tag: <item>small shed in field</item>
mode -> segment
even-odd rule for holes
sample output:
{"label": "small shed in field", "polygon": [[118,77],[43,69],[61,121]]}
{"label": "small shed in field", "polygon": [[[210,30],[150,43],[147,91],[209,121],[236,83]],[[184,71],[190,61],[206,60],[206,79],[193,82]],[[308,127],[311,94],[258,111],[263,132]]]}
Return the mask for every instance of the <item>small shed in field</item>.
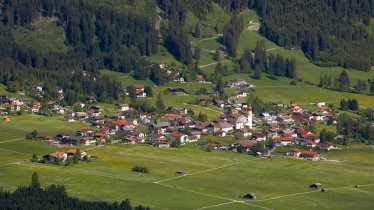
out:
{"label": "small shed in field", "polygon": [[320,189],[321,185],[320,183],[314,183],[310,185],[309,184],[309,188],[318,189]]}
{"label": "small shed in field", "polygon": [[254,200],[256,200],[256,194],[254,193],[250,193],[245,195],[244,194],[243,198]]}

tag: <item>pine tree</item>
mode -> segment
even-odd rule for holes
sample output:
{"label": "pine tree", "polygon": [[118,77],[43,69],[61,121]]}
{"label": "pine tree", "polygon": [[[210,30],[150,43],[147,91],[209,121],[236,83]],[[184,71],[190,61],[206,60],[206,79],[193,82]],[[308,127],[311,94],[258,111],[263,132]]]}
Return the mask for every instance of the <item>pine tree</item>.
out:
{"label": "pine tree", "polygon": [[218,75],[219,75],[223,76],[223,72],[224,72],[222,65],[220,62],[218,62],[215,68],[215,74]]}
{"label": "pine tree", "polygon": [[256,65],[253,77],[254,79],[259,80],[261,79],[262,74],[260,65]]}
{"label": "pine tree", "polygon": [[163,112],[165,109],[165,107],[163,99],[161,94],[160,92],[157,96],[156,108],[159,112]]}
{"label": "pine tree", "polygon": [[32,186],[31,184],[32,187],[37,189],[40,188],[40,182],[39,184],[38,174],[35,172],[33,172],[32,177]]}
{"label": "pine tree", "polygon": [[196,47],[194,51],[194,56],[193,57],[197,60],[199,60],[201,55],[201,48],[197,47]]}
{"label": "pine tree", "polygon": [[200,29],[200,27],[198,23],[196,23],[194,33],[195,38],[200,38],[201,34]]}
{"label": "pine tree", "polygon": [[348,74],[346,70],[344,69],[343,69],[339,77],[338,82],[338,89],[341,91],[349,91],[350,87],[350,83]]}
{"label": "pine tree", "polygon": [[216,50],[215,54],[214,55],[214,60],[218,61],[218,63],[221,59],[221,55],[219,51],[220,50]]}

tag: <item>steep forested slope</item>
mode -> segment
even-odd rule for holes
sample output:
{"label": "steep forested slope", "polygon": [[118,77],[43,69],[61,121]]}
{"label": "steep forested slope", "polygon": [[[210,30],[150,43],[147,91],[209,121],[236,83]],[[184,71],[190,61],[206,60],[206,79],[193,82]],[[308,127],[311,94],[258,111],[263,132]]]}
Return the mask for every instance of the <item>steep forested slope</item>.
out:
{"label": "steep forested slope", "polygon": [[[155,18],[129,11],[120,12],[109,7],[94,4],[89,1],[81,0],[69,0],[65,1],[59,0],[32,0],[28,1],[16,0],[9,0],[2,3],[0,31],[0,60],[1,64],[0,78],[1,82],[7,85],[11,81],[17,87],[21,88],[29,83],[40,81],[44,81],[45,85],[50,87],[51,91],[47,91],[47,97],[55,94],[53,90],[58,86],[71,93],[66,95],[66,101],[70,104],[82,98],[84,94],[96,95],[102,100],[116,99],[120,91],[119,83],[104,79],[96,80],[95,77],[98,73],[97,69],[105,67],[114,70],[124,72],[135,71],[144,65],[140,56],[149,56],[157,51],[158,43],[158,33],[155,26]],[[58,18],[58,24],[65,30],[67,43],[73,49],[66,53],[60,53],[56,52],[44,53],[37,49],[30,48],[15,42],[10,31],[14,25],[28,27],[41,16]],[[86,70],[92,76],[79,77],[78,81],[72,84],[72,75]]]}

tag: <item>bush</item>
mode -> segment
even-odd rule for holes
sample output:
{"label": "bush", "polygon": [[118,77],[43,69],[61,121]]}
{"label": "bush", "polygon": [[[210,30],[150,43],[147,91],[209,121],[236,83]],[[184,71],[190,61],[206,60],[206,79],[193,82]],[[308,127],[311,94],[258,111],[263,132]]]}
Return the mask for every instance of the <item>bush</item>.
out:
{"label": "bush", "polygon": [[134,166],[132,169],[132,171],[137,172],[145,173],[149,173],[149,169],[145,167],[139,166]]}
{"label": "bush", "polygon": [[297,82],[294,80],[293,79],[290,83],[290,85],[294,85],[293,86],[297,85]]}

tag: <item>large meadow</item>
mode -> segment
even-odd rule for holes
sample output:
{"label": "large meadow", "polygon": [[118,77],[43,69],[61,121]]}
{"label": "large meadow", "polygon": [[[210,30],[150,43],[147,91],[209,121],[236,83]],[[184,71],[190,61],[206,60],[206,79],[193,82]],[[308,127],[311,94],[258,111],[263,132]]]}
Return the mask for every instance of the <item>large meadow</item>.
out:
{"label": "large meadow", "polygon": [[[88,125],[77,123],[67,123],[60,119],[25,115],[13,117],[11,122],[2,122],[0,129],[0,186],[5,189],[15,190],[17,186],[29,184],[31,175],[34,171],[38,172],[42,185],[59,184],[65,186],[70,194],[83,199],[117,201],[128,197],[134,204],[143,204],[149,206],[153,209],[371,209],[374,204],[372,198],[374,194],[374,149],[365,145],[358,146],[352,145],[340,151],[322,153],[322,156],[343,161],[339,163],[327,163],[292,159],[284,157],[282,153],[278,153],[269,160],[264,160],[250,155],[218,151],[208,152],[192,144],[179,148],[156,148],[145,145],[132,145],[115,144],[92,148],[81,148],[89,150],[89,154],[97,158],[88,163],[83,162],[72,166],[59,166],[27,162],[34,153],[40,156],[59,150],[52,147],[47,143],[37,140],[28,140],[24,139],[25,134],[33,129],[37,129],[39,133],[46,135],[54,135],[63,131],[73,133],[77,130]],[[309,189],[309,184],[320,182],[323,187],[330,190],[326,193]],[[145,166],[151,171],[147,174],[132,172],[131,168],[137,165]],[[257,197],[255,201],[243,199],[242,196],[249,193],[256,193]],[[184,171],[186,175],[177,175],[176,171]],[[358,184],[361,188],[353,188]]]}

